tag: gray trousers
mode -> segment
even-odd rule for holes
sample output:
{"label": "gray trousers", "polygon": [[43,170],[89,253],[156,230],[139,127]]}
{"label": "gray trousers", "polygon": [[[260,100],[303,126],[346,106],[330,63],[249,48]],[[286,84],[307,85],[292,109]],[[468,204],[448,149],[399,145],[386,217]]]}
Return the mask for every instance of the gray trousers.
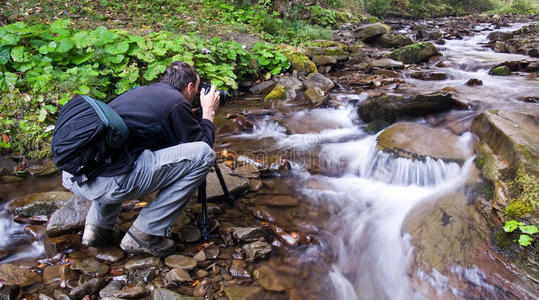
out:
{"label": "gray trousers", "polygon": [[127,174],[111,177],[98,177],[88,183],[77,184],[71,180],[72,175],[63,171],[63,185],[76,195],[93,201],[86,218],[86,223],[108,229],[112,229],[117,223],[123,201],[139,198],[159,190],[157,196],[149,205],[142,209],[139,215],[132,225],[137,229],[148,234],[161,236],[166,235],[194,191],[202,182],[213,165],[215,160],[215,152],[204,142],[195,142],[191,143],[185,143],[156,151],[145,150],[137,159],[133,170]]}

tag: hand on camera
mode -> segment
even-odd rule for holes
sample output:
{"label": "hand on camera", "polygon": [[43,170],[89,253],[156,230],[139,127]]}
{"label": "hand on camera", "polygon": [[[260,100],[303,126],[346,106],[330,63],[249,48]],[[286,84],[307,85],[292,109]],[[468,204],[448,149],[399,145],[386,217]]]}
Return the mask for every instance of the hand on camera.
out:
{"label": "hand on camera", "polygon": [[213,122],[214,116],[215,118],[215,113],[219,105],[220,101],[220,96],[219,92],[216,92],[216,86],[212,85],[210,90],[206,95],[203,88],[200,93],[200,102],[203,114],[202,117],[203,119],[207,119]]}

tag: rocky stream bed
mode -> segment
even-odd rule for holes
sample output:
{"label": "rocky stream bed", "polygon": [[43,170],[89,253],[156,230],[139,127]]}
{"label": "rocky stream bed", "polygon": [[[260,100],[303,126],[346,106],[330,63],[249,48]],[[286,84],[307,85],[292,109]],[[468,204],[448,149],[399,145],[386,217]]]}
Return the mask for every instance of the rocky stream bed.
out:
{"label": "rocky stream bed", "polygon": [[[535,16],[473,16],[422,21],[385,20],[385,24],[347,24],[334,32],[335,41],[321,41],[302,49],[282,47],[292,62],[293,72],[264,81],[242,83],[233,103],[221,107],[216,118],[217,138],[214,148],[229,188],[238,198],[233,206],[225,201],[214,171],[208,177],[209,212],[214,236],[205,242],[197,225],[201,218],[201,205],[193,198],[170,232],[179,247],[178,253],[162,259],[148,256],[128,256],[119,248],[81,248],[81,233],[90,203],[65,191],[51,161],[29,162],[13,155],[0,158],[0,299],[231,299],[538,299],[539,291],[538,242],[526,249],[501,249],[493,235],[503,224],[505,207],[510,199],[508,173],[525,172],[538,177],[539,148],[539,79],[539,18]],[[118,228],[126,232],[140,210],[152,200],[152,195],[124,203]],[[481,156],[487,163],[474,165],[474,157]],[[537,213],[526,216],[537,225]]]}

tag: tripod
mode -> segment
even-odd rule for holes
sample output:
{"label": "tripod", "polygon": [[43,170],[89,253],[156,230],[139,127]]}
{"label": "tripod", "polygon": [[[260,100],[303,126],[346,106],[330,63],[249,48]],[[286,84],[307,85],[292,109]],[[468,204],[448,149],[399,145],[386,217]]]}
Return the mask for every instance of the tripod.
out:
{"label": "tripod", "polygon": [[[206,181],[205,179],[198,188],[198,202],[201,203],[202,209],[202,220],[199,224],[200,229],[204,240],[209,240],[211,237],[211,231],[209,227],[209,223],[207,207],[206,186]],[[235,201],[235,197],[230,194],[227,187],[220,169],[216,161],[213,167],[215,171],[219,181],[225,197],[230,205],[233,206]]]}

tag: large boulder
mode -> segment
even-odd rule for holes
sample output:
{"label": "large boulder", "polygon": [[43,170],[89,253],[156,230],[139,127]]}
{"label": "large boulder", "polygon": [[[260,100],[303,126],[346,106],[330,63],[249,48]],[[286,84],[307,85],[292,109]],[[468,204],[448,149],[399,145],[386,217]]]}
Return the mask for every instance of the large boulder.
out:
{"label": "large boulder", "polygon": [[390,27],[384,24],[378,23],[374,23],[376,24],[370,24],[364,25],[356,29],[354,34],[357,39],[364,42],[369,42],[374,40],[385,34],[389,33],[390,29]]}
{"label": "large boulder", "polygon": [[413,43],[413,41],[407,36],[403,34],[393,34],[389,33],[381,36],[378,40],[379,43],[383,46],[391,48],[397,48],[409,45]]}
{"label": "large boulder", "polygon": [[299,74],[306,74],[314,72],[318,72],[317,71],[316,65],[310,60],[308,56],[302,53],[295,48],[290,46],[282,45],[279,49],[283,55],[285,55],[291,64],[290,69],[297,72]]}
{"label": "large boulder", "polygon": [[399,122],[384,130],[377,138],[377,148],[383,151],[391,152],[402,157],[413,158],[423,158],[427,156],[448,161],[463,161],[473,155],[473,149],[471,144],[465,145],[460,141],[460,137],[445,129],[431,127],[427,125],[408,122]]}
{"label": "large boulder", "polygon": [[54,212],[51,217],[47,226],[47,234],[51,237],[53,237],[81,230],[84,228],[85,220],[92,202],[89,200],[76,196],[72,196],[65,204],[65,205]]}
{"label": "large boulder", "polygon": [[433,43],[429,42],[419,42],[405,47],[394,50],[389,56],[389,58],[400,61],[406,64],[410,64],[422,62],[427,60],[432,57],[441,55],[436,47]]}
{"label": "large boulder", "polygon": [[372,98],[362,103],[358,107],[358,113],[362,120],[366,122],[370,122],[376,120],[383,120],[389,123],[408,117],[416,117],[436,113],[444,112],[460,106],[461,104],[454,99],[447,93],[438,92],[430,94],[407,97],[400,96],[386,95]]}

